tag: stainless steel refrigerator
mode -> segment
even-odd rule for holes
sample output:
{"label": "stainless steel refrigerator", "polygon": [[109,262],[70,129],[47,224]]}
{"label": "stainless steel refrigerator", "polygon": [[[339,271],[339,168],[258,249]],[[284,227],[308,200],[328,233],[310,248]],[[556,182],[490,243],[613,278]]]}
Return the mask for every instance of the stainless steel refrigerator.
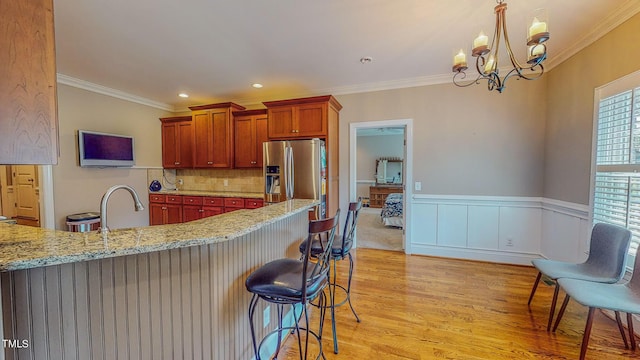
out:
{"label": "stainless steel refrigerator", "polygon": [[324,141],[319,139],[309,140],[275,141],[263,143],[264,151],[263,165],[265,180],[265,203],[275,203],[291,199],[315,199],[322,203],[315,209],[317,218],[326,218],[326,153]]}

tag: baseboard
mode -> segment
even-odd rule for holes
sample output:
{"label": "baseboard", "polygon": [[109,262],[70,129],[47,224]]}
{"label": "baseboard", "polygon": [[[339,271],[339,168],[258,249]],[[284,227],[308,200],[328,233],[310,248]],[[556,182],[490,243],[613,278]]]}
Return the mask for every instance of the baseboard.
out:
{"label": "baseboard", "polygon": [[500,251],[464,248],[445,247],[439,246],[433,246],[413,243],[412,246],[412,254],[443,257],[470,260],[483,261],[499,263],[522,265],[531,265],[531,260],[541,257],[537,254]]}

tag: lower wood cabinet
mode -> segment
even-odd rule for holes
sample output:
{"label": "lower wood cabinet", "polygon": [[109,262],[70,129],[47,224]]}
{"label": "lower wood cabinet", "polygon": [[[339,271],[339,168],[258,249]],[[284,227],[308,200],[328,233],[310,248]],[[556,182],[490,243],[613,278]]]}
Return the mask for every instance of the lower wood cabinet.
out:
{"label": "lower wood cabinet", "polygon": [[149,198],[150,218],[150,225],[155,225],[174,224],[183,222],[183,215],[182,196],[178,195],[150,194]]}
{"label": "lower wood cabinet", "polygon": [[223,198],[196,196],[183,196],[183,222],[191,221],[224,213],[224,205]]}
{"label": "lower wood cabinet", "polygon": [[200,219],[221,214],[227,212],[243,209],[254,209],[264,206],[264,201],[261,199],[229,197],[196,196],[157,194],[149,194],[150,225],[157,225],[181,223]]}
{"label": "lower wood cabinet", "polygon": [[244,208],[244,199],[240,198],[224,198],[225,210],[225,212],[229,212],[242,209]]}
{"label": "lower wood cabinet", "polygon": [[264,205],[264,200],[262,199],[250,199],[246,198],[245,200],[244,198],[244,208],[247,209],[253,209],[257,208],[265,206]]}

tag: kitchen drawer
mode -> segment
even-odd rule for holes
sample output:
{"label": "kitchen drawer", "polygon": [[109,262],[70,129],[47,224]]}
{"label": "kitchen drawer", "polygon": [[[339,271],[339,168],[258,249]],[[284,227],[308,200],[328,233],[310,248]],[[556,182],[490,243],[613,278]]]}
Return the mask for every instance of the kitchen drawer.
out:
{"label": "kitchen drawer", "polygon": [[182,196],[180,195],[166,195],[166,203],[178,204],[182,204]]}
{"label": "kitchen drawer", "polygon": [[253,209],[261,207],[264,205],[264,201],[261,199],[255,199],[248,198],[244,199],[244,208],[249,209]]}
{"label": "kitchen drawer", "polygon": [[224,204],[225,208],[232,208],[239,209],[244,208],[244,199],[240,198],[224,198]]}
{"label": "kitchen drawer", "polygon": [[204,206],[202,207],[203,213],[204,211],[203,217],[206,217],[218,215],[224,213],[224,208],[222,207],[214,207]]}
{"label": "kitchen drawer", "polygon": [[203,205],[203,197],[201,196],[182,196],[182,203],[186,205]]}
{"label": "kitchen drawer", "polygon": [[204,197],[203,200],[203,204],[204,206],[217,207],[223,207],[225,203],[224,202],[224,198],[218,197]]}
{"label": "kitchen drawer", "polygon": [[152,203],[165,203],[166,201],[166,195],[162,194],[149,194],[149,202]]}

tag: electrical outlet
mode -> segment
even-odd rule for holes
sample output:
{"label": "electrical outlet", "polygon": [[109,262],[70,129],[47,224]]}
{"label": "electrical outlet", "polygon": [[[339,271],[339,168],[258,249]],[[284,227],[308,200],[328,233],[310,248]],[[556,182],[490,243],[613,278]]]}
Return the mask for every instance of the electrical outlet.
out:
{"label": "electrical outlet", "polygon": [[224,187],[228,186],[228,179],[224,179],[223,182],[223,186],[226,186]]}
{"label": "electrical outlet", "polygon": [[414,187],[416,191],[421,191],[422,187],[422,186],[421,182],[417,181],[415,183],[415,187]]}
{"label": "electrical outlet", "polygon": [[513,239],[511,238],[507,238],[506,245],[507,246],[512,247],[513,245]]}
{"label": "electrical outlet", "polygon": [[268,306],[264,309],[263,314],[263,328],[266,328],[268,325],[270,321],[270,306]]}

